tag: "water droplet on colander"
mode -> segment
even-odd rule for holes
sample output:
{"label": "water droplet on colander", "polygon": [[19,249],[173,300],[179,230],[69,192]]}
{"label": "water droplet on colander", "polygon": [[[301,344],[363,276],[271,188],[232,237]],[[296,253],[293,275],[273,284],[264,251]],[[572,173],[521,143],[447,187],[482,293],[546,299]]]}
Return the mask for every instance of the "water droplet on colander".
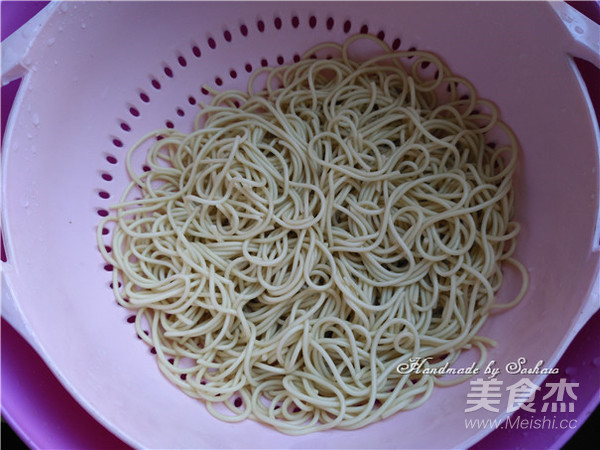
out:
{"label": "water droplet on colander", "polygon": [[80,26],[82,30],[83,29],[86,29],[87,26],[86,23],[82,22]]}
{"label": "water droplet on colander", "polygon": [[571,376],[575,374],[577,371],[578,370],[574,367],[567,367],[565,370],[565,372],[566,374]]}
{"label": "water droplet on colander", "polygon": [[34,126],[38,127],[40,122],[40,119],[38,114],[36,113],[34,113],[32,117],[32,119]]}
{"label": "water droplet on colander", "polygon": [[54,62],[55,65],[58,65],[58,60],[55,59]]}
{"label": "water droplet on colander", "polygon": [[61,3],[60,9],[62,12],[66,12],[67,11],[69,6],[68,5],[66,2],[62,2],[64,3]]}
{"label": "water droplet on colander", "polygon": [[595,357],[594,359],[593,357],[592,364],[596,367],[600,367],[600,357]]}
{"label": "water droplet on colander", "polygon": [[53,45],[56,41],[56,39],[54,38],[50,38],[49,40],[48,38],[47,44],[49,47]]}
{"label": "water droplet on colander", "polygon": [[27,133],[27,137],[28,139],[32,139],[32,137],[33,137],[31,133]]}
{"label": "water droplet on colander", "polygon": [[23,206],[26,208],[30,207],[29,206],[29,200],[26,199],[25,201],[24,199]]}
{"label": "water droplet on colander", "polygon": [[574,30],[575,30],[576,33],[581,34],[582,34],[584,30],[579,26],[575,26]]}
{"label": "water droplet on colander", "polygon": [[563,18],[564,21],[568,23],[570,23],[574,20],[573,19],[572,17],[568,15],[564,15]]}

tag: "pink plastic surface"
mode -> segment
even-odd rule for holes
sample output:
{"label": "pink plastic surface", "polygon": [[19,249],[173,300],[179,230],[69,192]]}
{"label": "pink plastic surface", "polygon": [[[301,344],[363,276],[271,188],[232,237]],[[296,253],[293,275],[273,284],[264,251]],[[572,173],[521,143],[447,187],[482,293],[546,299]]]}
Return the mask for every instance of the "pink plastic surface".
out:
{"label": "pink plastic surface", "polygon": [[[253,433],[254,446],[287,446],[294,445],[343,446],[371,444],[377,434],[391,444],[400,431],[406,437],[403,446],[423,446],[433,438],[427,427],[443,435],[444,446],[457,446],[478,438],[466,435],[456,424],[462,421],[466,391],[464,386],[438,392],[426,407],[379,424],[357,433],[333,433],[291,441],[255,424],[223,425],[167,386],[151,360],[124,321],[123,310],[105,308],[109,292],[106,286],[108,277],[88,239],[97,217],[95,209],[104,206],[97,196],[99,170],[107,170],[106,153],[119,151],[110,145],[117,138],[126,146],[143,127],[154,128],[168,117],[182,127],[188,119],[175,119],[173,98],[181,103],[187,98],[160,73],[160,61],[147,61],[135,76],[120,71],[116,96],[93,70],[101,68],[106,76],[128,59],[116,48],[107,56],[105,50],[89,46],[104,34],[100,26],[92,33],[93,23],[108,20],[101,8],[85,18],[64,10],[65,17],[77,17],[78,41],[69,41],[74,52],[89,65],[83,78],[82,67],[61,71],[79,94],[62,107],[60,117],[52,117],[52,105],[35,103],[36,98],[26,92],[40,91],[43,71],[53,68],[58,33],[67,31],[67,20],[55,25],[55,35],[44,29],[37,41],[46,49],[37,61],[31,51],[30,73],[42,73],[24,80],[21,102],[33,108],[22,107],[12,125],[20,132],[8,140],[11,153],[9,163],[24,170],[31,184],[21,187],[8,169],[4,175],[7,224],[10,281],[30,330],[34,330],[45,359],[69,388],[101,420],[132,442],[144,442],[144,446],[218,446],[248,445],[238,437]],[[496,50],[508,57],[518,47],[519,74],[510,73],[497,62],[476,65],[477,54],[486,48],[469,48],[473,58],[461,55],[440,36],[421,37],[407,18],[403,20],[403,46],[429,47],[457,65],[456,71],[473,80],[482,94],[496,100],[523,143],[525,159],[519,211],[526,225],[520,250],[532,273],[534,291],[516,311],[496,318],[487,331],[502,340],[496,359],[524,356],[554,363],[581,321],[582,300],[588,298],[597,268],[595,233],[598,205],[597,152],[596,131],[566,53],[572,50],[570,40],[557,26],[554,37],[545,39],[556,52],[539,59],[534,50],[541,37],[517,23],[512,33],[529,37]],[[195,31],[203,55],[193,68],[208,82],[216,75],[226,79],[227,71],[216,72],[214,68],[233,61],[239,66],[248,59],[259,61],[256,49],[244,47],[243,39],[234,53],[206,58],[208,33]],[[166,44],[154,35],[152,55],[163,54],[175,71],[179,48],[193,61],[189,41]],[[547,111],[540,120],[527,114],[544,103],[544,95],[558,78],[566,88],[552,99],[565,110]],[[261,42],[261,54],[274,59],[279,47],[301,46],[292,40],[294,33],[274,44],[261,37],[248,19],[251,36]],[[177,428],[179,436],[156,436],[156,427],[168,432],[147,409],[155,400],[165,405],[170,428]],[[318,11],[326,6],[292,6],[305,29],[309,13],[320,19],[329,14],[340,24],[335,11]],[[558,24],[554,15],[533,6],[521,6],[520,17],[534,16],[550,29]],[[237,4],[234,17],[261,18],[272,29],[273,8],[245,10]],[[373,24],[385,22],[363,9],[345,12]],[[481,20],[489,13],[506,28],[501,11],[465,11]],[[80,116],[82,106],[91,114],[99,108],[107,115],[97,114],[95,128]],[[116,193],[125,181],[118,163],[110,190]],[[138,88],[152,95],[150,105],[144,106],[136,96]],[[216,22],[215,11],[203,11],[204,21],[237,25],[236,21]],[[147,122],[127,116],[132,101]],[[442,7],[427,17],[441,21],[450,13]],[[48,270],[48,260],[69,268],[69,277],[58,269]],[[162,81],[160,92],[151,91],[151,73]],[[219,28],[211,33],[218,46],[226,45]],[[189,69],[177,69],[180,84],[185,84]],[[180,410],[196,413],[195,427]],[[58,130],[80,130],[65,140]],[[138,366],[144,372],[133,383],[130,376]],[[562,212],[573,220],[556,223]],[[119,419],[118,405],[130,413]],[[199,82],[187,80],[194,88],[198,98]],[[120,125],[126,120],[132,130],[126,133]],[[142,396],[159,389],[147,403]],[[79,211],[82,204],[91,206],[83,216]],[[525,73],[539,81],[528,85]],[[413,18],[422,16],[414,10],[405,12]],[[418,436],[405,435],[420,426]],[[109,337],[99,347],[97,336]],[[209,426],[198,431],[198,420]],[[533,336],[539,336],[536,343],[526,343]],[[32,188],[31,179],[44,187]],[[89,42],[85,31],[95,35]],[[70,313],[66,322],[60,312]],[[451,415],[459,418],[453,427]],[[161,23],[150,29],[159,32]],[[43,305],[51,299],[52,309]],[[65,64],[77,66],[70,58]],[[93,59],[104,61],[94,66]]]}

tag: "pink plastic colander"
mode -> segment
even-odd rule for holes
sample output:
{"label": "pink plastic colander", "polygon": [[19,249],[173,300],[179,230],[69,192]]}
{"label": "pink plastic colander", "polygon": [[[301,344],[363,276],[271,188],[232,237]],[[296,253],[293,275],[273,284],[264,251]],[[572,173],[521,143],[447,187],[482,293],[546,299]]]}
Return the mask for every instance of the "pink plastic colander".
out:
{"label": "pink plastic colander", "polygon": [[[292,448],[424,448],[463,447],[473,444],[492,429],[465,428],[464,418],[503,418],[506,412],[465,412],[469,384],[437,389],[425,405],[356,431],[331,431],[294,438],[252,421],[228,425],[210,416],[202,403],[187,397],[161,375],[147,346],[137,339],[126,311],[115,304],[110,287],[111,275],[96,247],[95,232],[98,221],[128,183],[123,161],[127,148],[148,131],[167,125],[188,131],[197,111],[196,102],[209,99],[200,88],[204,83],[219,88],[243,88],[253,68],[290,62],[317,42],[345,40],[352,33],[369,31],[402,50],[413,47],[439,53],[456,73],[472,81],[482,97],[495,101],[523,147],[517,179],[516,217],[523,225],[517,255],[530,271],[531,287],[519,307],[491,319],[481,332],[500,343],[489,355],[502,366],[523,356],[532,368],[539,359],[552,368],[572,338],[600,305],[599,134],[588,97],[572,58],[578,56],[600,66],[600,28],[565,4],[533,2],[314,3],[72,2],[51,4],[2,44],[2,82],[24,77],[7,126],[2,157],[2,225],[8,262],[2,265],[2,314],[36,349],[61,382],[92,415],[123,440],[136,447],[165,448],[215,447]],[[509,298],[517,287],[510,275],[499,296]],[[503,371],[498,377],[506,386],[519,379]],[[541,384],[544,375],[530,375],[531,381]]]}

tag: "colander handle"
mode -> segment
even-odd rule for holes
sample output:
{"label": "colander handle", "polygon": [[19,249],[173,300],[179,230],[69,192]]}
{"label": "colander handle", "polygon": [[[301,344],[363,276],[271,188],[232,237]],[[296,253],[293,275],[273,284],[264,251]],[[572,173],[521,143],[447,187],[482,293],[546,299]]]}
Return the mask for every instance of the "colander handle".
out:
{"label": "colander handle", "polygon": [[[16,31],[2,41],[1,46],[0,80],[2,85],[26,75],[29,70],[28,64],[26,63],[28,54],[40,32],[57,5],[54,1],[41,10],[33,17]],[[0,267],[0,295],[1,315],[37,352],[39,349],[34,334],[25,318],[13,293],[12,282],[15,278],[15,267],[7,262],[1,262]],[[10,244],[5,242],[8,254]]]}
{"label": "colander handle", "polygon": [[[600,69],[600,26],[565,2],[549,2],[572,38],[568,43],[567,50],[571,56],[577,57],[588,61]],[[597,269],[596,277],[580,314],[571,330],[571,340],[578,333],[594,314],[600,310],[600,262],[598,262],[600,250],[600,209],[596,224],[596,231],[592,250],[595,254]]]}
{"label": "colander handle", "polygon": [[550,4],[573,39],[569,43],[568,51],[574,56],[587,60],[600,69],[600,26],[590,19],[565,2],[554,2],[553,0]]}
{"label": "colander handle", "polygon": [[5,39],[1,45],[1,50],[0,79],[3,86],[16,79],[21,78],[30,70],[29,64],[27,62],[27,56],[41,30],[56,7],[58,2],[51,2],[39,11],[36,15]]}

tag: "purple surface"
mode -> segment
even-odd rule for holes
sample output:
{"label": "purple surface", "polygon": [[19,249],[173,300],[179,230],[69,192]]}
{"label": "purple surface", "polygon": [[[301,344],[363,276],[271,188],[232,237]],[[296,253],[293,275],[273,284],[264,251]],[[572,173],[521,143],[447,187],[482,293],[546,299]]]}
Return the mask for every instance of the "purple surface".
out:
{"label": "purple surface", "polygon": [[[126,448],[128,447],[92,418],[67,392],[29,345],[15,331],[9,324],[2,320],[1,327],[1,367],[2,415],[30,448]],[[600,402],[600,313],[597,313],[577,336],[557,365],[560,370],[559,374],[550,376],[546,381],[553,382],[566,377],[568,382],[580,382],[574,413],[555,413],[558,423],[561,418],[576,419],[578,427],[587,419]],[[533,448],[561,448],[570,438],[577,429],[538,429],[518,430],[507,428],[495,430],[472,449]],[[5,2],[1,2],[1,39],[5,38],[43,7],[47,2]],[[600,107],[599,71],[588,63],[579,61],[578,66],[590,89],[590,94],[598,112]],[[2,110],[1,121],[3,135],[7,117],[19,84],[17,80],[1,89]],[[597,22],[599,17],[598,2],[569,2]],[[528,419],[532,414],[520,411],[515,414]]]}
{"label": "purple surface", "polygon": [[97,448],[124,449],[128,447],[89,415],[71,396],[63,387],[26,341],[6,322],[2,319],[1,330],[2,352],[2,414],[5,419],[28,446],[32,448]]}

